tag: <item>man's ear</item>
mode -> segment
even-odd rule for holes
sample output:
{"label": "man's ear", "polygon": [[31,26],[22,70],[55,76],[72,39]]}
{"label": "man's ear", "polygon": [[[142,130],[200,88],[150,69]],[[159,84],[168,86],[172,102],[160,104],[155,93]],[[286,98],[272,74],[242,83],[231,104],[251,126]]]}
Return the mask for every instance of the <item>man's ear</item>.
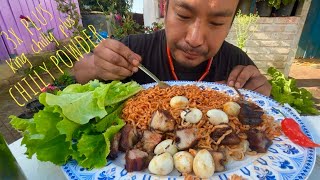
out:
{"label": "man's ear", "polygon": [[167,14],[168,8],[168,4],[169,6],[168,1],[169,0],[165,0],[164,8],[165,6],[164,13],[164,17],[165,19]]}

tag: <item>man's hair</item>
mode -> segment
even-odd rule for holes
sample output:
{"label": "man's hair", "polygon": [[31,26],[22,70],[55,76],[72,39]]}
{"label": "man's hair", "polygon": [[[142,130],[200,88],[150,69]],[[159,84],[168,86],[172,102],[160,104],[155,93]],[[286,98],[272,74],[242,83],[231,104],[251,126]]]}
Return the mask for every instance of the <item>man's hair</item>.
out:
{"label": "man's hair", "polygon": [[[238,11],[240,7],[240,2],[243,0],[239,0],[238,3],[237,8],[235,14],[235,16]],[[166,13],[168,10],[169,4],[169,0],[166,0]]]}
{"label": "man's hair", "polygon": [[[235,13],[233,17],[233,19],[231,25],[232,25],[236,15],[240,8],[240,2],[244,0],[239,0],[238,3]],[[169,0],[166,0],[166,14],[168,12],[169,2]]]}

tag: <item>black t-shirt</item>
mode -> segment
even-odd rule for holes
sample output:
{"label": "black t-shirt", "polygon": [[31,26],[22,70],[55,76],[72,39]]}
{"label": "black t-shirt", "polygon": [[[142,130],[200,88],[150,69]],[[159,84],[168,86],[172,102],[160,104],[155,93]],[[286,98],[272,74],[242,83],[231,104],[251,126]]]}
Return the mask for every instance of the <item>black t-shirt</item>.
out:
{"label": "black t-shirt", "polygon": [[[127,46],[134,52],[138,54],[142,57],[142,64],[153,73],[162,81],[174,80],[173,76],[171,72],[168,60],[166,49],[166,38],[164,29],[151,34],[147,34],[129,35],[121,41]],[[224,41],[220,49],[213,59],[212,65],[208,75],[204,79],[203,81],[213,82],[218,81],[227,80],[230,73],[233,68],[238,65],[254,65],[253,61],[241,50],[228,42]],[[204,72],[208,63],[207,60],[196,67],[192,68],[187,68],[173,62],[175,71],[177,76],[180,80],[184,80],[197,81],[201,76]],[[136,81],[141,84],[149,83],[154,81],[142,71],[140,70],[132,76],[126,80],[132,80]]]}

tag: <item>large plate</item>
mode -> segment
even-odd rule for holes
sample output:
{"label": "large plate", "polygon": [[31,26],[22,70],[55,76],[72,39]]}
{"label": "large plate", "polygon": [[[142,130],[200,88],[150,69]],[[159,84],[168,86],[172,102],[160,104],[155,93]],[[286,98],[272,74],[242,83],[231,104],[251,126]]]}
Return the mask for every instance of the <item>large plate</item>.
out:
{"label": "large plate", "polygon": [[[285,136],[280,136],[280,137],[273,139],[273,145],[271,146],[266,154],[254,156],[248,156],[242,161],[233,161],[227,164],[227,171],[220,173],[215,173],[211,179],[216,179],[227,180],[231,175],[236,174],[241,176],[246,179],[285,179],[307,179],[315,163],[316,155],[314,148],[304,148],[293,143]],[[174,180],[183,179],[178,172],[171,173],[170,176],[162,177],[156,176],[149,174],[147,170],[143,172],[128,173],[124,168],[124,156],[123,154],[114,161],[109,161],[104,168],[98,169],[88,170],[79,166],[76,161],[71,161],[61,167],[67,178],[72,180],[81,179],[89,180],[90,179],[96,180],[123,179],[133,179],[163,179]],[[274,108],[278,109],[288,117],[294,118],[300,125],[303,131],[308,137],[312,139],[310,132],[303,123],[298,115],[296,114],[289,108],[282,106],[274,100],[255,92],[241,89],[241,93],[244,94],[246,99],[250,99],[258,104],[270,115],[274,117],[276,121],[280,121],[284,117]],[[228,86],[214,83],[202,82],[178,81],[169,81],[168,84],[181,86],[185,85],[194,84],[200,87],[207,87],[222,92],[224,92],[231,96],[237,96],[236,91]],[[155,83],[143,85],[144,88],[154,87]]]}

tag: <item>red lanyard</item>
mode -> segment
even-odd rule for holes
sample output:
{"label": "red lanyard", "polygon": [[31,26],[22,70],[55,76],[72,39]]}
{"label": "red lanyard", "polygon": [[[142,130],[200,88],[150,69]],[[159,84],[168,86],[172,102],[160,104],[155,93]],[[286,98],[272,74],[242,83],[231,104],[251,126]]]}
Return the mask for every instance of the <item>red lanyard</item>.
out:
{"label": "red lanyard", "polygon": [[[167,53],[170,69],[172,74],[175,80],[178,80],[178,78],[175,72],[173,63],[170,51],[170,50],[167,46]],[[213,60],[213,58],[211,58],[208,62],[205,72],[202,75],[198,80],[198,81],[202,81],[208,74],[210,70]]]}

